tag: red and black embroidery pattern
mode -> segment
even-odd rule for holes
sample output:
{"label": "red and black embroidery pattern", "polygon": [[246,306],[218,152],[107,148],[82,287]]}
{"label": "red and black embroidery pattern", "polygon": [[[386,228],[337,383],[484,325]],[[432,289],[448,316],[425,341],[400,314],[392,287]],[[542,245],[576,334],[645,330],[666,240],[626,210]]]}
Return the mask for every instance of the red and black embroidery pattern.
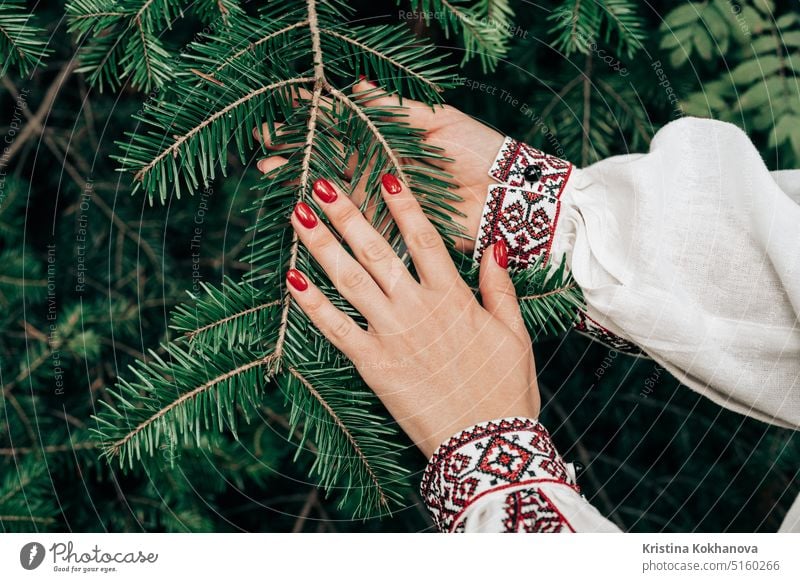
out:
{"label": "red and black embroidery pattern", "polygon": [[[480,261],[483,250],[502,237],[506,242],[509,253],[509,268],[525,268],[539,256],[545,254],[545,263],[549,256],[560,207],[560,197],[572,171],[572,164],[507,137],[489,171],[489,175],[502,183],[490,187],[475,246],[474,259]],[[532,165],[538,167],[538,179],[534,182],[526,181],[525,170]]]}
{"label": "red and black embroidery pattern", "polygon": [[[545,428],[537,422],[529,419],[510,418],[478,424],[458,434],[439,447],[426,467],[421,486],[422,497],[441,531],[457,531],[463,528],[460,518],[468,507],[486,494],[504,489],[530,485],[533,491],[537,483],[557,483],[579,490],[564,462],[555,449]],[[536,506],[532,500],[524,505],[527,513],[533,512],[539,523],[555,530],[554,515],[561,516],[551,504],[541,502]],[[569,527],[562,515],[563,527]]]}
{"label": "red and black embroidery pattern", "polygon": [[575,532],[573,528],[558,509],[542,491],[534,489],[528,489],[513,492],[505,498],[505,518],[503,522],[505,531],[511,533],[552,533]]}
{"label": "red and black embroidery pattern", "polygon": [[[479,229],[473,256],[475,261],[479,261],[485,249],[502,237],[505,241],[508,251],[509,268],[527,268],[543,255],[545,265],[549,260],[560,213],[561,196],[572,173],[572,164],[527,145],[507,137],[489,171],[489,175],[501,183],[490,186]],[[631,355],[644,356],[642,350],[629,341],[616,335],[589,317],[584,312],[580,312],[576,330],[618,351]],[[526,167],[537,165],[539,178],[534,182],[526,181]]]}
{"label": "red and black embroidery pattern", "polygon": [[636,345],[610,331],[582,311],[578,311],[578,321],[574,327],[575,330],[601,343],[614,350],[631,355],[638,356],[645,356],[644,352]]}
{"label": "red and black embroidery pattern", "polygon": [[476,248],[480,248],[478,259],[483,250],[501,238],[506,241],[510,268],[526,268],[540,256],[544,254],[544,261],[548,261],[561,203],[555,198],[514,187],[498,185],[489,187],[487,203],[481,224]]}
{"label": "red and black embroidery pattern", "polygon": [[[511,138],[507,136],[488,174],[505,185],[520,187],[526,186],[531,190],[539,194],[544,194],[555,198],[559,198],[574,166],[569,162],[556,157]],[[541,176],[535,183],[526,182],[525,169],[531,165],[538,166]]]}

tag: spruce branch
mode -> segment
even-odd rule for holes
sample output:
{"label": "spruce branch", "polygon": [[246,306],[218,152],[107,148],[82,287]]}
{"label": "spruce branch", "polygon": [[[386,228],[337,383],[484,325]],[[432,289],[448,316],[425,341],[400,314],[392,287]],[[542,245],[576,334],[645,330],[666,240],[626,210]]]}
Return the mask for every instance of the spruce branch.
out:
{"label": "spruce branch", "polygon": [[175,76],[176,68],[173,56],[161,37],[165,29],[171,29],[174,21],[193,13],[205,22],[228,26],[230,18],[245,14],[237,0],[222,0],[212,3],[208,0],[70,0],[66,6],[69,31],[77,34],[81,64],[78,71],[88,73],[89,82],[102,91],[107,87],[114,90],[128,79],[134,88],[148,91],[165,87]]}
{"label": "spruce branch", "polygon": [[[251,101],[269,92],[276,92],[294,85],[311,82],[314,78],[306,77],[298,77],[274,82],[252,89],[237,99],[214,112],[199,123],[180,135],[176,136],[171,144],[157,153],[151,160],[137,170],[133,179],[138,182],[144,182],[153,170],[159,170],[164,171],[162,165],[165,161],[178,158],[181,153],[188,158],[197,145],[192,141],[198,138],[202,139],[201,132],[214,123],[221,120],[227,115],[246,105]],[[139,138],[139,143],[143,149],[153,143],[133,134],[131,138]],[[207,159],[208,164],[203,168],[213,176],[213,162]],[[166,190],[162,188],[161,202],[166,200]],[[226,85],[217,79],[216,84],[225,89]],[[174,166],[171,173],[176,176],[178,172]],[[123,164],[129,161],[129,158],[122,158]],[[128,152],[134,151],[131,147]]]}
{"label": "spruce branch", "polygon": [[114,408],[101,400],[104,411],[94,417],[99,426],[91,431],[100,439],[104,455],[109,459],[118,457],[121,466],[127,463],[132,468],[134,459],[141,459],[143,451],[152,456],[164,438],[173,449],[183,436],[184,443],[190,443],[190,435],[194,434],[196,443],[201,437],[201,427],[207,430],[214,424],[220,432],[225,426],[236,435],[236,417],[240,412],[247,418],[257,412],[264,384],[261,369],[270,355],[249,353],[244,350],[216,353],[213,357],[201,351],[193,354],[177,343],[163,345],[169,361],[150,350],[151,363],[138,362],[130,371],[136,379],[132,382],[121,380],[112,394],[116,404]]}
{"label": "spruce branch", "polygon": [[[255,49],[262,47],[269,47],[272,42],[286,35],[292,31],[308,26],[309,21],[306,19],[294,23],[288,24],[276,30],[268,29],[268,32],[256,40],[245,40],[246,47],[227,58],[221,63],[216,66],[215,71],[221,71],[235,61],[239,60],[245,55],[252,54]],[[207,45],[198,42],[197,48],[200,48]]]}
{"label": "spruce branch", "polygon": [[485,71],[493,71],[499,61],[507,53],[513,15],[513,11],[508,0],[482,0],[470,3],[465,0],[411,0],[410,4],[414,10],[421,12],[426,24],[430,24],[429,14],[444,15],[438,21],[448,39],[453,32],[460,36],[464,47],[463,65],[477,54]]}
{"label": "spruce branch", "polygon": [[[381,483],[371,465],[370,461],[365,455],[359,443],[347,426],[333,408],[329,402],[324,399],[318,390],[314,387],[312,383],[301,374],[294,367],[290,367],[286,370],[299,381],[326,411],[330,417],[345,436],[360,464],[362,464],[378,494],[380,506],[389,509],[389,504],[386,493]],[[292,431],[296,428],[292,426]]]}
{"label": "spruce branch", "polygon": [[[379,175],[390,171],[409,184],[445,238],[460,232],[453,220],[448,176],[436,167],[443,159],[440,152],[424,143],[424,131],[406,125],[401,108],[376,106],[370,101],[388,92],[416,96],[432,104],[441,103],[440,90],[449,84],[440,56],[405,32],[382,27],[339,30],[344,5],[307,0],[304,9],[269,19],[241,16],[190,45],[174,84],[163,98],[148,103],[139,119],[146,130],[128,134],[120,155],[121,170],[133,174],[136,189],[165,201],[169,195],[211,186],[218,169],[225,175],[225,154],[233,142],[243,162],[246,148],[253,145],[251,127],[266,127],[274,144],[283,144],[287,162],[264,178],[265,189],[252,206],[255,217],[248,257],[251,270],[241,283],[226,279],[220,287],[207,285],[189,303],[176,309],[170,326],[182,335],[131,368],[134,381],[121,380],[111,392],[114,403],[97,416],[96,435],[106,456],[133,467],[133,461],[181,438],[202,447],[203,428],[234,428],[236,407],[250,417],[270,386],[277,385],[290,401],[290,434],[301,434],[300,447],[312,433],[316,449],[313,472],[327,491],[341,491],[341,503],[355,501],[356,514],[364,516],[387,511],[398,502],[407,477],[398,457],[402,448],[390,438],[397,433],[353,367],[312,325],[285,288],[281,275],[291,268],[300,268],[317,283],[335,304],[358,320],[364,319],[340,298],[286,219],[298,200],[314,204],[309,189],[318,176],[338,181],[349,157],[358,154],[359,164],[351,179],[354,185],[367,176],[367,204],[379,199]],[[338,86],[338,78],[355,79],[362,70],[385,87],[351,95]],[[403,241],[389,220],[389,240],[398,249]],[[388,209],[379,206],[376,221],[388,217]],[[281,121],[280,135],[272,128]]]}
{"label": "spruce branch", "polygon": [[556,266],[546,265],[541,256],[537,263],[522,271],[514,274],[513,279],[516,288],[523,318],[534,341],[569,330],[577,319],[578,312],[586,307],[582,293],[567,269],[565,258]]}
{"label": "spruce branch", "polygon": [[35,456],[30,455],[24,457],[6,470],[0,485],[0,532],[29,531],[32,524],[35,530],[40,526],[50,526],[56,522],[55,517],[58,513],[54,497],[47,494],[51,486],[47,465]]}
{"label": "spruce branch", "polygon": [[203,282],[199,285],[203,293],[197,295],[189,294],[193,302],[177,306],[172,314],[170,327],[180,333],[193,346],[199,344],[208,345],[216,352],[225,342],[229,349],[237,345],[250,345],[256,343],[258,330],[263,329],[273,317],[274,308],[283,302],[279,299],[274,299],[265,289],[241,282],[237,283],[227,277],[219,287]]}
{"label": "spruce branch", "polygon": [[[320,37],[318,18],[315,0],[308,0],[307,4],[308,12],[308,25],[311,38],[312,55],[315,79],[315,83],[309,107],[305,142],[303,146],[303,156],[300,169],[300,183],[298,189],[298,199],[303,200],[307,195],[310,184],[310,166],[320,107],[322,93],[325,81],[325,72]],[[283,362],[282,358],[288,325],[291,302],[287,289],[284,296],[284,305],[281,317],[275,351],[275,371],[279,370]],[[288,269],[296,269],[299,247],[299,237],[293,232],[289,254]]]}
{"label": "spruce branch", "polygon": [[52,52],[47,43],[48,33],[37,25],[33,14],[28,12],[25,0],[4,0],[0,5],[0,64],[0,77],[4,77],[10,67],[14,66],[21,75],[28,75]]}
{"label": "spruce branch", "polygon": [[[391,26],[357,27],[349,29],[347,34],[331,29],[321,28],[322,37],[328,36],[339,41],[330,48],[341,51],[343,48],[348,60],[351,73],[357,76],[363,71],[366,76],[379,81],[385,86],[390,87],[399,94],[423,101],[438,102],[442,87],[434,80],[448,69],[440,64],[441,56],[433,55],[429,46],[421,45],[405,31]],[[343,64],[338,60],[333,63],[340,71]],[[415,82],[407,82],[411,78]]]}
{"label": "spruce branch", "polygon": [[576,52],[582,54],[591,54],[593,45],[603,40],[610,43],[616,35],[618,52],[624,51],[630,59],[642,47],[645,37],[643,19],[638,15],[636,3],[629,0],[567,0],[547,17],[553,24],[550,32],[554,35],[554,48],[561,50],[568,56]]}

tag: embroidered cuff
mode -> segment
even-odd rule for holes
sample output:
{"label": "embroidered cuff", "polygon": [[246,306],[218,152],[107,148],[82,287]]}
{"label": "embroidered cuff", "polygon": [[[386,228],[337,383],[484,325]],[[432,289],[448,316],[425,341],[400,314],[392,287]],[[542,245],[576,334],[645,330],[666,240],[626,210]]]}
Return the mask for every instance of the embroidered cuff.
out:
{"label": "embroidered cuff", "polygon": [[560,210],[560,198],[573,169],[572,164],[527,145],[507,137],[500,149],[489,171],[489,175],[500,183],[490,186],[480,223],[473,256],[475,261],[479,261],[485,249],[502,237],[508,246],[509,268],[525,268],[541,255],[548,261]]}
{"label": "embroidered cuff", "polygon": [[[545,266],[550,259],[552,247],[561,210],[562,194],[573,171],[573,165],[569,162],[548,154],[507,136],[487,174],[500,183],[489,186],[476,241],[473,257],[479,263],[484,250],[500,238],[505,240],[508,250],[509,268],[526,269],[541,258]],[[583,311],[579,311],[575,329],[587,336],[616,350],[630,355],[643,356],[643,352],[634,344],[616,335],[591,318]]]}
{"label": "embroidered cuff", "polygon": [[[507,502],[516,495],[527,502],[525,507],[518,507],[523,513],[531,508],[530,504],[541,504],[547,499],[537,495],[536,484],[555,483],[568,486],[579,492],[574,476],[555,449],[545,428],[535,420],[523,418],[508,418],[477,424],[457,434],[437,448],[426,467],[421,484],[422,497],[440,531],[452,531],[463,528],[462,516],[471,505],[489,493],[508,490]],[[556,507],[547,509],[557,518],[561,515]],[[517,520],[517,514],[507,514],[508,519]]]}

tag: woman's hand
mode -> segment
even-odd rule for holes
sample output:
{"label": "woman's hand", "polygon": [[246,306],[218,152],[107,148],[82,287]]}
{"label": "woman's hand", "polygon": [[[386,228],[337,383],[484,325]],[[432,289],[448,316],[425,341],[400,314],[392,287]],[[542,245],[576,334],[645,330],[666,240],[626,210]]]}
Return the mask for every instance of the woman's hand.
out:
{"label": "woman's hand", "polygon": [[[442,169],[453,175],[456,187],[452,191],[463,200],[451,204],[465,216],[453,216],[471,238],[462,238],[455,241],[458,250],[469,254],[473,250],[487,194],[487,188],[492,181],[487,172],[504,140],[502,135],[471,117],[450,106],[431,107],[420,102],[404,99],[402,104],[403,110],[397,112],[407,115],[403,120],[413,127],[425,130],[425,143],[443,149],[442,155],[454,161],[443,164]],[[365,79],[353,86],[353,92],[358,93],[373,90],[376,98],[366,100],[365,105],[396,108],[401,104],[397,97],[386,95],[383,91],[376,89]],[[261,161],[259,168],[266,173],[287,160],[274,156]],[[268,128],[260,128],[258,135],[270,149],[281,150],[283,146],[271,147]],[[352,197],[355,204],[360,205],[366,195],[363,182]],[[344,178],[350,180],[358,160],[352,159]],[[371,209],[367,209],[367,218],[371,218]],[[364,181],[369,173],[365,172]]]}
{"label": "woman's hand", "polygon": [[482,256],[479,278],[483,307],[460,276],[436,230],[424,214],[413,194],[391,174],[382,178],[382,194],[414,261],[420,280],[416,281],[383,237],[369,223],[352,200],[325,180],[318,180],[313,186],[314,197],[335,228],[353,250],[354,257],[346,252],[335,236],[305,203],[298,203],[290,219],[301,241],[320,264],[341,294],[368,320],[369,329],[362,329],[353,319],[335,307],[307,276],[293,269],[286,274],[292,296],[323,334],[352,361],[365,381],[373,389],[395,419],[426,456],[430,456],[438,445],[464,428],[483,421],[510,416],[537,418],[540,406],[532,349],[508,271],[505,245],[501,240]]}

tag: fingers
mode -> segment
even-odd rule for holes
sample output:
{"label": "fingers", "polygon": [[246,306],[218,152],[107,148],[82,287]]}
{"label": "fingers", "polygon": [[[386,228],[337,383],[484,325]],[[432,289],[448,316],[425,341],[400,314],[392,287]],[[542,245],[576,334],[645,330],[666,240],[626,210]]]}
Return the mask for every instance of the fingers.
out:
{"label": "fingers", "polygon": [[[301,147],[303,143],[299,142],[293,143],[286,141],[285,132],[286,124],[280,122],[276,122],[271,126],[265,122],[259,127],[253,128],[253,135],[256,140],[262,142],[267,149],[278,151]],[[318,122],[320,126],[327,125],[331,125],[333,103],[329,97],[323,96],[320,104]],[[302,87],[292,90],[293,100],[293,107],[299,107],[302,102],[309,102],[312,97],[312,92]]]}
{"label": "fingers", "polygon": [[372,226],[353,202],[328,180],[319,179],[314,182],[312,190],[314,198],[319,204],[335,229],[348,243],[358,261],[387,296],[389,297],[416,283],[394,250],[388,243]]}
{"label": "fingers", "polygon": [[504,239],[500,239],[492,245],[491,252],[484,252],[481,260],[479,276],[479,287],[484,308],[491,314],[511,329],[525,344],[530,344],[530,339],[522,317],[515,289],[507,268],[507,247]]}
{"label": "fingers", "polygon": [[283,156],[274,155],[269,157],[260,159],[256,164],[259,171],[263,174],[268,174],[287,164],[289,160]]}
{"label": "fingers", "polygon": [[379,325],[388,322],[390,315],[389,303],[387,298],[370,275],[342,246],[335,236],[319,219],[312,209],[305,203],[299,202],[292,213],[291,222],[301,241],[326,272],[332,282],[346,300],[371,322]]}
{"label": "fingers", "polygon": [[398,95],[390,95],[366,79],[362,79],[352,87],[354,98],[364,105],[375,107],[382,107],[390,110],[398,109],[396,113],[406,116],[404,120],[414,127],[424,128],[428,132],[434,132],[447,122],[446,116],[440,114],[451,108],[447,106],[433,107],[424,103],[410,99],[404,98],[401,103]]}
{"label": "fingers", "polygon": [[253,128],[253,134],[255,139],[263,143],[268,150],[277,151],[282,151],[296,148],[301,146],[301,143],[283,143],[283,129],[286,125],[276,121],[272,126],[264,122],[260,127]]}
{"label": "fingers", "polygon": [[353,361],[357,357],[362,358],[374,348],[374,338],[366,332],[349,316],[335,307],[319,288],[309,281],[307,277],[299,271],[292,269],[287,272],[287,286],[292,296],[302,310],[329,341]]}
{"label": "fingers", "polygon": [[462,281],[440,235],[424,213],[419,203],[408,187],[391,174],[385,174],[382,178],[382,190],[383,196],[407,246],[423,285],[432,288],[450,288],[454,281]]}

